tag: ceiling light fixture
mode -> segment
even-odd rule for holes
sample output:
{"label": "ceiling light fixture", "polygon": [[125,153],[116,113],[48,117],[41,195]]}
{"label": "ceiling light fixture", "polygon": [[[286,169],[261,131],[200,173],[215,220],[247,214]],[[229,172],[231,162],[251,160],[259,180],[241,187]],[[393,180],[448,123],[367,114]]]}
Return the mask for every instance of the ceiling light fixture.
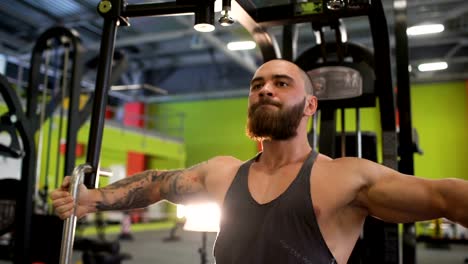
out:
{"label": "ceiling light fixture", "polygon": [[194,29],[200,32],[211,32],[215,30],[214,21],[214,1],[206,1],[205,3],[198,5],[197,9],[195,13],[195,20]]}
{"label": "ceiling light fixture", "polygon": [[395,0],[394,3],[394,8],[397,9],[403,9],[407,8],[407,1],[405,0]]}
{"label": "ceiling light fixture", "polygon": [[448,68],[448,66],[447,62],[441,61],[440,62],[436,62],[424,63],[418,65],[418,70],[421,72],[436,71],[440,70],[444,70]]}
{"label": "ceiling light fixture", "polygon": [[229,26],[233,24],[234,23],[234,19],[231,17],[230,16],[231,5],[231,1],[229,0],[222,0],[222,6],[221,16],[218,21],[223,26]]}
{"label": "ceiling light fixture", "polygon": [[429,34],[433,34],[443,32],[444,30],[445,29],[443,24],[423,24],[425,25],[420,25],[414,26],[407,28],[407,35],[409,36],[413,36]]}
{"label": "ceiling light fixture", "polygon": [[238,50],[250,50],[255,48],[256,47],[256,43],[253,41],[237,41],[233,42],[229,42],[227,45],[227,46],[228,49],[233,51]]}

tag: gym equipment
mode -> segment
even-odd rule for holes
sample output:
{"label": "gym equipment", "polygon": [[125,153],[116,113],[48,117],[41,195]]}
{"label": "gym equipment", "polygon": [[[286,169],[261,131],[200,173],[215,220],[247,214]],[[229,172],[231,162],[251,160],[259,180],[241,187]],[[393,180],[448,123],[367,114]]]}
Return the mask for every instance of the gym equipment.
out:
{"label": "gym equipment", "polygon": [[[77,219],[76,214],[76,207],[73,212],[69,218],[65,220],[62,242],[60,260],[60,264],[70,263],[72,255],[75,228]],[[79,185],[82,184],[85,172],[91,171],[92,167],[88,165],[80,165],[76,167],[71,177],[70,184],[70,191],[71,195],[76,202],[79,194],[78,189]]]}
{"label": "gym equipment", "polygon": [[[408,69],[409,65],[408,42],[406,16],[406,4],[404,5],[395,5],[394,10],[394,31],[396,40],[395,45],[397,72],[397,85],[398,89],[397,96],[397,102],[399,117],[399,127],[398,140],[399,138],[398,153],[400,158],[398,166],[400,172],[410,175],[414,175],[414,162],[413,155],[415,152],[413,141],[413,132],[411,114],[410,78]],[[416,263],[416,240],[415,227],[414,223],[408,223],[403,225],[402,256],[403,263],[408,264],[412,264]]]}
{"label": "gym equipment", "polygon": [[[60,176],[70,175],[73,169],[75,161],[76,136],[79,129],[92,112],[91,109],[93,96],[91,95],[82,110],[78,109],[79,97],[81,93],[82,60],[84,51],[78,35],[75,31],[62,27],[54,27],[45,31],[39,38],[34,47],[31,59],[29,74],[29,83],[27,91],[26,110],[24,112],[18,97],[5,78],[0,75],[0,91],[9,111],[0,118],[0,131],[6,131],[12,139],[9,146],[0,144],[0,153],[5,156],[14,156],[23,157],[21,180],[16,183],[12,180],[0,182],[0,189],[6,188],[13,194],[21,193],[21,196],[0,197],[0,213],[2,217],[0,228],[0,233],[6,233],[14,230],[10,245],[6,246],[0,246],[0,259],[13,259],[15,263],[23,263],[31,261],[40,261],[50,263],[58,263],[60,253],[59,249],[62,221],[57,221],[58,217],[45,215],[33,215],[34,202],[32,198],[36,184],[35,180],[37,155],[34,138],[45,120],[52,120],[53,113],[59,108],[59,142],[62,137],[61,133],[63,124],[62,119],[65,115],[63,107],[64,98],[68,98],[68,106],[66,136],[66,145],[63,166],[63,174],[59,173],[61,159],[57,150],[56,177],[55,187],[59,186],[57,181]],[[126,57],[122,53],[115,62],[116,74],[125,67]],[[48,56],[52,47],[57,49],[56,53],[64,55],[62,60],[51,60]],[[49,81],[44,79],[53,80],[61,88],[49,91]],[[47,230],[47,235],[51,240],[43,244],[37,237],[44,237],[43,230]],[[41,68],[45,59],[48,66]],[[43,195],[43,201],[48,191],[44,190]],[[55,236],[55,230],[59,230],[59,236]],[[39,98],[47,99],[38,103]],[[111,79],[117,79],[114,74]],[[18,131],[20,141],[16,136]]]}
{"label": "gym equipment", "polygon": [[[81,69],[80,68],[83,49],[78,36],[74,31],[61,27],[55,27],[45,31],[39,38],[32,52],[29,74],[29,84],[26,93],[26,111],[24,111],[18,97],[5,78],[0,75],[0,92],[7,105],[9,116],[14,117],[11,120],[21,140],[24,153],[23,157],[21,179],[17,185],[16,192],[22,194],[15,199],[14,230],[12,236],[13,252],[9,251],[1,255],[2,258],[12,258],[15,263],[27,263],[33,261],[44,261],[57,264],[58,260],[53,260],[54,254],[42,255],[39,249],[43,246],[53,246],[54,229],[60,229],[61,221],[56,223],[57,217],[33,215],[34,202],[33,195],[36,184],[36,161],[37,153],[34,138],[36,133],[41,127],[44,121],[50,119],[57,106],[62,103],[63,96],[67,92],[69,99],[69,109],[67,127],[67,147],[65,154],[64,175],[68,175],[74,166],[75,154],[76,134],[79,128],[77,120],[78,110],[78,99],[80,92]],[[55,77],[50,75],[50,68],[58,65],[49,65],[49,56],[45,56],[52,44],[66,44],[72,55],[70,79],[63,79],[64,86],[69,88],[65,91],[57,91],[53,93],[48,93],[48,79]],[[47,234],[50,239],[47,244],[38,242],[37,238],[47,225],[51,224]],[[41,69],[44,57],[48,66]],[[44,99],[39,106],[38,102],[40,97]],[[32,243],[39,244],[32,249]],[[68,68],[68,62],[63,66]],[[58,249],[54,247],[57,253]]]}
{"label": "gym equipment", "polygon": [[14,124],[17,122],[17,117],[9,113],[4,113],[0,118],[0,132],[6,131],[9,136],[11,140],[9,146],[6,146],[0,143],[0,156],[15,158],[20,158],[24,156],[24,152],[21,148]]}
{"label": "gym equipment", "polygon": [[[322,132],[319,141],[320,151],[334,157],[336,139],[334,133],[336,132],[335,109],[346,108],[375,107],[375,100],[378,96],[381,113],[383,148],[383,164],[397,170],[397,144],[394,97],[391,78],[389,38],[384,11],[381,0],[355,0],[343,1],[339,0],[293,1],[264,6],[248,0],[232,1],[233,10],[235,9],[238,20],[250,33],[260,49],[265,61],[281,57],[275,38],[268,33],[266,27],[276,25],[287,25],[304,22],[312,22],[313,28],[321,38],[321,42],[314,53],[316,58],[323,58],[323,66],[327,66],[327,71],[311,72],[317,79],[317,85],[321,84],[320,80],[335,82],[335,87],[339,87],[333,76],[349,76],[350,82],[345,84],[350,88],[363,88],[353,90],[353,94],[341,94],[342,97],[331,100],[322,100],[320,109],[321,131],[331,131],[330,135]],[[200,10],[206,10],[211,1],[182,0],[173,2],[138,4],[126,4],[124,0],[102,0],[99,5],[98,11],[104,19],[99,62],[96,83],[96,90],[91,124],[87,162],[94,170],[86,175],[84,182],[90,189],[95,187],[102,139],[105,107],[109,90],[109,80],[117,30],[117,26],[129,26],[128,17],[164,15],[193,12],[198,20]],[[339,18],[355,16],[368,16],[374,44],[374,55],[361,47],[348,43],[344,45],[341,36]],[[389,225],[382,228],[385,238],[384,243],[380,242],[379,260],[369,258],[370,262],[389,264],[399,263],[398,248],[398,234],[396,225]],[[294,36],[294,26],[285,29],[286,33],[285,42],[290,41],[285,47],[285,54],[293,61],[295,53]],[[331,45],[324,42],[322,26],[331,26],[335,31],[336,43]],[[317,68],[310,65],[318,62],[309,56],[304,55],[296,60],[297,64],[307,71]],[[329,53],[334,53],[338,59],[335,63],[327,61]],[[345,133],[342,133],[343,146],[347,143]],[[349,55],[353,63],[347,63],[344,58]],[[358,110],[355,119],[360,119]],[[329,88],[333,86],[328,83],[325,87]],[[360,141],[360,131],[356,140]],[[380,62],[374,65],[374,60]],[[378,87],[377,91],[372,90]],[[371,90],[367,91],[368,86]]]}
{"label": "gym equipment", "polygon": [[[362,133],[360,126],[360,107],[376,107],[375,100],[379,99],[383,136],[383,148],[384,164],[390,167],[396,168],[396,141],[395,106],[390,102],[393,102],[393,96],[390,71],[390,61],[384,49],[388,47],[388,43],[382,47],[376,47],[375,39],[376,31],[386,31],[385,17],[378,25],[375,17],[368,13],[374,38],[374,44],[375,54],[365,48],[355,44],[343,42],[341,36],[345,33],[341,21],[334,17],[312,22],[312,27],[318,37],[318,44],[303,53],[296,59],[296,63],[307,72],[311,79],[315,94],[320,101],[319,105],[321,121],[321,128],[319,145],[321,153],[334,157],[351,155],[377,161],[376,153],[367,153],[371,149],[376,149],[376,141],[369,141],[369,135]],[[398,225],[390,224],[369,217],[366,221],[362,234],[348,263],[399,263]],[[346,133],[344,111],[348,108],[354,108],[356,112],[356,132],[352,134]],[[335,33],[335,42],[325,43],[323,27],[330,27]],[[336,112],[340,108],[341,118],[341,133],[336,132]],[[373,64],[380,54],[381,59],[378,65]],[[375,12],[384,13],[377,5]],[[316,130],[314,125],[313,134],[312,138],[316,137]]]}
{"label": "gym equipment", "polygon": [[15,179],[2,179],[0,182],[0,236],[4,235],[5,233],[10,232],[13,228],[14,224],[16,203],[18,194],[17,190],[19,189],[19,181]]}
{"label": "gym equipment", "polygon": [[[9,115],[15,117],[12,125],[15,131],[14,133],[18,132],[22,143],[22,153],[24,153],[22,165],[21,178],[19,181],[10,179],[7,181],[5,180],[0,183],[5,190],[5,196],[1,197],[2,223],[2,229],[0,233],[11,232],[12,224],[18,229],[25,228],[15,233],[15,243],[7,246],[7,249],[1,248],[2,255],[12,256],[11,249],[15,250],[15,256],[18,254],[29,254],[29,246],[26,241],[29,241],[29,236],[31,231],[32,201],[33,188],[35,180],[35,151],[34,136],[31,128],[31,124],[24,113],[19,99],[4,76],[0,74],[0,92],[7,105]],[[24,263],[23,258],[18,257],[20,260],[16,263]]]}

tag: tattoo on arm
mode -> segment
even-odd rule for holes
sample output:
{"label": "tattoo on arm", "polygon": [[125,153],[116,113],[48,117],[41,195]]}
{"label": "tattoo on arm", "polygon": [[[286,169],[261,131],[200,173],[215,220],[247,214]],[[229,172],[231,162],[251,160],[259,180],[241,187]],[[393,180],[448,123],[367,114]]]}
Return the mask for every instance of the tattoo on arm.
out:
{"label": "tattoo on arm", "polygon": [[110,185],[100,189],[97,189],[101,196],[101,201],[96,203],[96,208],[99,210],[124,210],[148,206],[151,202],[150,197],[151,191],[148,185],[149,179],[156,171],[146,171],[116,182]]}
{"label": "tattoo on arm", "polygon": [[205,163],[202,163],[189,168],[185,170],[162,171],[157,174],[159,175],[153,176],[152,180],[156,182],[160,182],[160,194],[162,199],[166,199],[171,202],[178,203],[183,203],[189,200],[196,200],[206,198],[205,196],[204,179],[200,178],[200,174],[190,174],[190,172],[194,170],[200,166]]}
{"label": "tattoo on arm", "polygon": [[144,207],[163,199],[176,203],[181,203],[186,201],[200,198],[204,196],[204,180],[200,178],[200,174],[190,172],[202,164],[200,164],[184,170],[174,170],[164,171],[148,170],[116,182],[98,190],[101,196],[101,200],[96,203],[96,209],[101,210],[125,210]]}

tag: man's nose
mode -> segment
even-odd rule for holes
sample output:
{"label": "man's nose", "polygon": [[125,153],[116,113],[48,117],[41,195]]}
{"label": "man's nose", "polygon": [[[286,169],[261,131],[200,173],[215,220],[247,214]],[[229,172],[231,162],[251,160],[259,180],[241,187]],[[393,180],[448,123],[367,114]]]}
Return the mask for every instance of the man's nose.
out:
{"label": "man's nose", "polygon": [[260,97],[267,96],[272,97],[274,93],[273,92],[273,88],[271,84],[271,83],[268,82],[264,84],[260,91],[259,95]]}

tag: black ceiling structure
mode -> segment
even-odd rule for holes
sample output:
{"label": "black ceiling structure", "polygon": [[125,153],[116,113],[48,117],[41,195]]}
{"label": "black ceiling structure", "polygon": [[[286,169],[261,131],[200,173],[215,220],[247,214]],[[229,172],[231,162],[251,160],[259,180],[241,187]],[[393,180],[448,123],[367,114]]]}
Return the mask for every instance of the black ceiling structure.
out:
{"label": "black ceiling structure", "polygon": [[[128,67],[118,82],[122,85],[147,84],[162,88],[168,92],[168,96],[216,97],[221,95],[226,97],[246,94],[248,81],[255,68],[263,61],[261,48],[245,51],[232,51],[226,48],[227,42],[253,39],[247,30],[238,22],[228,27],[217,25],[215,32],[201,33],[193,30],[194,18],[193,14],[178,16],[164,16],[129,19],[130,27],[120,27],[116,42],[116,49],[125,52],[128,56]],[[4,54],[10,65],[18,65],[27,69],[33,45],[40,34],[52,26],[60,25],[72,28],[79,32],[83,45],[87,49],[86,58],[90,59],[98,54],[103,19],[97,12],[98,0],[13,0],[0,2],[0,14],[3,18],[0,24],[0,54]],[[461,0],[415,0],[407,2],[408,26],[429,23],[443,23],[446,30],[439,34],[409,37],[409,45],[410,63],[412,67],[411,78],[412,82],[430,82],[463,80],[468,78],[468,2]],[[280,0],[269,1],[233,1],[232,16],[236,18],[236,5],[239,4],[262,25],[268,26],[268,33],[276,39],[279,49],[283,49],[281,41],[284,32],[277,15],[273,21],[272,10],[282,10],[285,18],[294,10],[287,11],[288,4],[292,1]],[[374,49],[367,18],[356,16],[342,19],[350,41]],[[298,55],[317,43],[309,23],[297,23],[297,51]],[[394,61],[395,47],[393,7],[393,0],[384,0],[383,4],[389,26],[391,50]],[[418,63],[436,61],[445,60],[449,66],[447,70],[426,73],[417,71]],[[163,3],[169,4],[173,1],[141,0],[128,0],[127,4]],[[18,77],[18,70],[11,69],[6,73],[12,83]],[[95,84],[95,75],[91,73],[85,76],[84,83]],[[159,101],[150,96],[148,101]],[[216,12],[216,20],[221,15]]]}

